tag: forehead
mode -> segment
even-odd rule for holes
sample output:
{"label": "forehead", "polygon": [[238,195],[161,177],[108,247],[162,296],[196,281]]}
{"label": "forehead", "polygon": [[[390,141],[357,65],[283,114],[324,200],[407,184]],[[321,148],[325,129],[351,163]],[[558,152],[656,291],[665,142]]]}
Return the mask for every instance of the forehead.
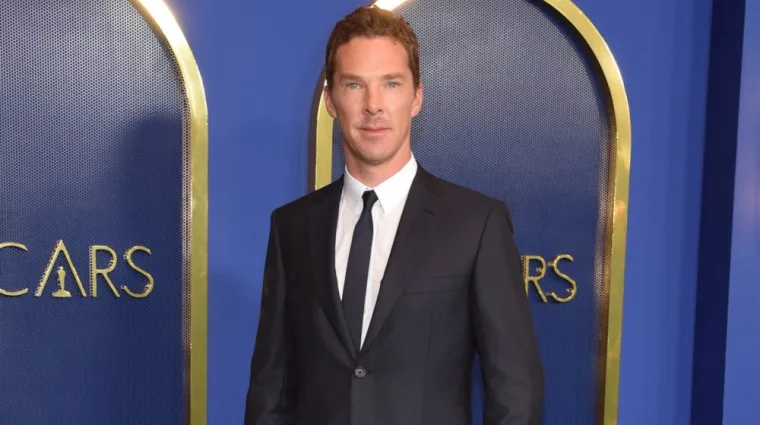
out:
{"label": "forehead", "polygon": [[405,48],[399,41],[387,36],[371,37],[356,37],[337,48],[335,56],[335,71],[339,73],[366,74],[379,74],[411,72],[408,61],[408,55]]}

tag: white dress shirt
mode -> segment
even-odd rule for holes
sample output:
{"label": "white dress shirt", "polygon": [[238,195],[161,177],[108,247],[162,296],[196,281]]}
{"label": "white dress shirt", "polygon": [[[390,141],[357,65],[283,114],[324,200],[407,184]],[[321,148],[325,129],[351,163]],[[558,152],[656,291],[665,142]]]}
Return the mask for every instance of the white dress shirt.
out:
{"label": "white dress shirt", "polygon": [[413,155],[407,164],[394,175],[374,188],[367,187],[354,178],[346,169],[344,175],[344,183],[340,201],[336,234],[335,257],[335,264],[339,293],[342,301],[347,265],[354,229],[363,209],[362,194],[368,190],[374,190],[378,198],[372,209],[373,234],[364,313],[362,324],[361,345],[363,344],[374,310],[380,288],[380,283],[383,277],[403,209],[411,186],[417,171],[417,163]]}

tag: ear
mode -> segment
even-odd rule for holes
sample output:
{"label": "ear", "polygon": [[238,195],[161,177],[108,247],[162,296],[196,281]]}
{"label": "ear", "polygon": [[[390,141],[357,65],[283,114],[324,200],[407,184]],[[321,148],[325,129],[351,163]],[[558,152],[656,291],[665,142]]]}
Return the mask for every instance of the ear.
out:
{"label": "ear", "polygon": [[334,106],[330,88],[326,83],[323,89],[323,96],[325,101],[325,105],[329,115],[334,119],[338,118],[337,117],[336,111]]}
{"label": "ear", "polygon": [[415,91],[415,98],[413,104],[412,113],[412,117],[416,117],[419,113],[421,109],[424,97],[423,92],[423,85],[421,81]]}

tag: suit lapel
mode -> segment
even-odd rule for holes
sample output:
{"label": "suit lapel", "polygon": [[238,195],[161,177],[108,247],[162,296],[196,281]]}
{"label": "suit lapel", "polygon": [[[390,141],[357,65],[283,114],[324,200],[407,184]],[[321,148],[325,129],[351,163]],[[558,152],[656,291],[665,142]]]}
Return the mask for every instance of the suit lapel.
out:
{"label": "suit lapel", "polygon": [[362,347],[362,354],[367,351],[377,336],[403,291],[404,287],[413,275],[419,254],[423,250],[435,223],[435,216],[432,202],[434,195],[430,187],[434,182],[435,178],[419,167],[408,196],[400,220],[389,259],[386,268],[369,328]]}
{"label": "suit lapel", "polygon": [[333,326],[339,338],[354,361],[357,356],[342,309],[335,270],[335,241],[339,207],[343,178],[326,187],[326,195],[310,210],[309,221],[310,248],[317,295],[326,315]]}

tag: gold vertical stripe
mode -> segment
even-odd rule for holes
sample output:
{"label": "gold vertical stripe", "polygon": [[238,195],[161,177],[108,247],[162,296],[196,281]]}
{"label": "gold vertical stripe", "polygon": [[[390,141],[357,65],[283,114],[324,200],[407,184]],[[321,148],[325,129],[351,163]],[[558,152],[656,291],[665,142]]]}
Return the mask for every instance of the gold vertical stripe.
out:
{"label": "gold vertical stripe", "polygon": [[202,79],[193,54],[176,20],[164,2],[160,0],[131,0],[137,9],[141,11],[151,25],[166,42],[176,61],[187,102],[189,116],[190,162],[190,203],[190,254],[189,269],[190,285],[190,344],[189,348],[190,366],[189,411],[190,425],[205,425],[207,421],[207,262],[208,232],[208,113]]}
{"label": "gold vertical stripe", "polygon": [[543,0],[559,12],[574,27],[589,47],[601,70],[610,94],[616,131],[615,140],[614,201],[612,209],[612,227],[610,260],[607,328],[606,341],[606,357],[603,386],[603,394],[600,394],[601,416],[596,422],[606,425],[618,424],[618,407],[624,279],[630,169],[631,147],[631,126],[629,106],[621,74],[613,55],[602,36],[593,24],[579,8],[571,0]]}
{"label": "gold vertical stripe", "polygon": [[329,114],[326,108],[324,94],[322,94],[319,99],[317,114],[316,142],[314,151],[315,155],[314,164],[314,189],[318,189],[327,185],[332,181],[332,173],[333,119]]}

